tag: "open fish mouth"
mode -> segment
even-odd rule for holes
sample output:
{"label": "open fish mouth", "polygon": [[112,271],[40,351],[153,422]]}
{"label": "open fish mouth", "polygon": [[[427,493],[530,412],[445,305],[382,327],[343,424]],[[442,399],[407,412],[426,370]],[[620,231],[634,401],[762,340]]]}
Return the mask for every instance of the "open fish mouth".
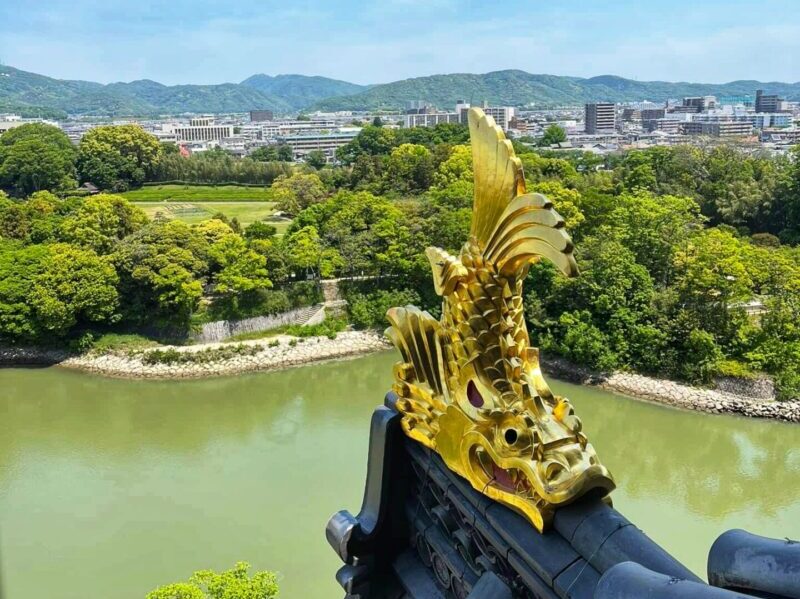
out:
{"label": "open fish mouth", "polygon": [[[465,465],[468,477],[478,482],[480,486],[473,484],[476,489],[530,517],[536,513],[536,520],[543,517],[541,510],[545,505],[554,506],[562,505],[586,494],[604,496],[614,489],[614,482],[603,466],[593,460],[576,469],[565,470],[561,466],[554,468],[555,463],[545,459],[542,465],[529,458],[521,457],[503,457],[497,454],[487,439],[478,433],[467,433],[462,441],[463,455],[469,456]],[[546,479],[549,474],[550,482]]]}
{"label": "open fish mouth", "polygon": [[517,468],[504,468],[498,465],[482,447],[476,447],[475,454],[476,460],[487,480],[487,484],[491,485],[504,492],[513,493],[517,496],[529,496],[532,500],[534,496],[532,487],[530,482],[523,471]]}

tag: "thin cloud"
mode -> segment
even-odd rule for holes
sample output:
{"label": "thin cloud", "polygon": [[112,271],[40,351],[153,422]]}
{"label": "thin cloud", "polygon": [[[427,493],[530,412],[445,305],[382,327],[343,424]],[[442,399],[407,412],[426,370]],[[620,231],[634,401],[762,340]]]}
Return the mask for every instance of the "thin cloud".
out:
{"label": "thin cloud", "polygon": [[241,0],[233,4],[204,0],[140,1],[104,0],[75,0],[71,3],[43,0],[32,6],[0,6],[0,59],[13,66],[61,78],[80,78],[105,82],[146,78],[169,84],[239,81],[257,72],[318,74],[361,83],[378,83],[439,73],[478,72],[515,68],[531,72],[588,77],[607,73],[633,78],[714,82],[745,79],[797,81],[800,75],[800,1],[765,0],[758,12],[782,17],[768,25],[752,24],[753,6],[740,0],[708,0],[702,3],[677,0],[663,6],[624,0],[603,3],[568,0],[558,3],[506,1],[500,9],[449,0],[389,0],[385,2],[340,1],[335,4],[315,0],[292,2]]}

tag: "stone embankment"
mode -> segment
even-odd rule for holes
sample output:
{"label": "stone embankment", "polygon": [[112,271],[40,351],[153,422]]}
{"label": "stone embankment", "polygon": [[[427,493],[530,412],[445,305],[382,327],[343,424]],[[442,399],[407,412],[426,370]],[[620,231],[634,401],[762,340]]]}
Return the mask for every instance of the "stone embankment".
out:
{"label": "stone embankment", "polygon": [[[0,348],[0,365],[55,364],[108,376],[128,378],[175,379],[229,375],[246,372],[276,370],[316,362],[351,357],[388,349],[391,345],[377,332],[347,331],[338,334],[335,339],[316,337],[301,339],[288,336],[280,336],[237,343],[213,343],[185,346],[162,346],[154,350],[131,352],[89,353],[72,357],[64,351],[20,348]],[[800,400],[776,401],[723,391],[689,386],[674,382],[623,372],[599,374],[558,358],[542,358],[542,366],[547,375],[670,406],[710,413],[724,413],[794,422],[800,422]],[[149,363],[144,356],[151,351],[206,354],[201,361],[183,360],[170,363]],[[219,359],[213,359],[214,351],[243,345],[249,351],[229,352]]]}
{"label": "stone embankment", "polygon": [[542,367],[545,372],[553,376],[577,383],[591,386],[645,400],[686,409],[717,414],[727,413],[760,418],[767,418],[800,423],[800,400],[782,401],[767,400],[730,393],[716,389],[710,389],[688,386],[673,381],[657,379],[635,374],[620,372],[602,374],[590,371],[557,358],[542,359]]}
{"label": "stone embankment", "polygon": [[[65,352],[27,349],[0,349],[0,364],[58,364],[65,367],[113,377],[159,379],[178,379],[228,375],[247,372],[276,370],[315,362],[338,359],[375,352],[390,347],[383,336],[373,332],[347,331],[338,334],[334,340],[324,337],[312,337],[301,339],[283,335],[259,340],[234,343],[214,343],[184,346],[161,346],[154,350],[143,350],[135,352],[113,352],[98,354],[91,352],[77,356],[68,356]],[[204,353],[203,359],[198,361],[173,361],[169,363],[148,363],[144,356],[152,352]],[[214,359],[214,350],[234,346],[243,346],[251,349],[232,356],[228,354],[224,358]]]}

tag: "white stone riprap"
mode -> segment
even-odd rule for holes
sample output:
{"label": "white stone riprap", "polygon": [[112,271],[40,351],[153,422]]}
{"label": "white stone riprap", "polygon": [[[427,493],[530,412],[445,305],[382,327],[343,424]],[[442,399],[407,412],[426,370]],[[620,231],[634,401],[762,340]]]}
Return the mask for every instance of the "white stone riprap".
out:
{"label": "white stone riprap", "polygon": [[[141,359],[147,350],[133,354],[125,353],[87,354],[69,357],[58,362],[62,366],[114,377],[160,379],[179,379],[229,375],[247,372],[276,370],[316,362],[350,357],[388,349],[390,345],[382,336],[372,332],[346,331],[338,334],[334,340],[324,337],[312,337],[301,339],[283,335],[264,339],[231,343],[214,343],[184,346],[159,346],[157,351],[174,350],[180,352],[200,352],[233,345],[260,346],[261,350],[251,355],[238,355],[226,359],[204,362],[185,362],[166,364],[147,364]],[[268,345],[277,341],[278,345]]]}
{"label": "white stone riprap", "polygon": [[711,389],[690,386],[668,380],[658,379],[636,374],[621,372],[602,374],[589,371],[557,358],[549,358],[542,361],[543,369],[554,376],[568,380],[641,399],[671,406],[703,412],[719,414],[725,413],[762,418],[768,418],[792,422],[800,422],[800,400],[780,401],[767,401]]}
{"label": "white stone riprap", "polygon": [[[234,345],[261,346],[260,350],[250,355],[239,355],[214,361],[149,364],[142,361],[142,352],[131,354],[122,352],[101,354],[90,353],[72,357],[66,351],[34,348],[0,348],[0,365],[31,364],[55,364],[108,376],[127,378],[174,379],[210,377],[257,371],[277,370],[316,362],[345,358],[385,350],[392,347],[381,334],[365,331],[347,331],[339,333],[335,339],[316,337],[301,339],[283,335],[264,339],[231,343],[213,343],[184,346],[159,346],[157,350],[174,350],[180,352],[200,352]],[[709,413],[725,413],[795,422],[800,422],[800,400],[784,401],[767,401],[716,390],[694,387],[667,380],[620,372],[602,374],[590,371],[558,358],[542,358],[542,368],[551,376],[666,405]]]}

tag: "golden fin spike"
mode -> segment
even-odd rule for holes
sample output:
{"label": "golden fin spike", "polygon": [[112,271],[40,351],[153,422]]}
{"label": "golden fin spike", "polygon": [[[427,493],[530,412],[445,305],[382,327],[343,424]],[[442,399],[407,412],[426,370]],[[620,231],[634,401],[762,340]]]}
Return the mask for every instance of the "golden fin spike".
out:
{"label": "golden fin spike", "polygon": [[435,395],[447,395],[442,380],[442,363],[440,342],[438,336],[441,326],[431,315],[410,305],[404,308],[392,308],[386,313],[391,326],[386,330],[386,334],[401,353],[404,361],[413,366],[416,380],[428,385]]}
{"label": "golden fin spike", "polygon": [[511,142],[506,139],[504,133],[495,123],[494,119],[478,108],[471,108],[468,114],[472,151],[475,189],[471,233],[484,247],[488,242],[490,237],[507,205],[517,196],[525,193],[525,184],[521,162],[515,155]]}
{"label": "golden fin spike", "polygon": [[458,282],[468,274],[467,270],[458,258],[439,248],[433,247],[429,247],[426,251],[426,255],[431,265],[433,276],[434,287],[437,294],[441,296],[445,296],[453,293]]}

